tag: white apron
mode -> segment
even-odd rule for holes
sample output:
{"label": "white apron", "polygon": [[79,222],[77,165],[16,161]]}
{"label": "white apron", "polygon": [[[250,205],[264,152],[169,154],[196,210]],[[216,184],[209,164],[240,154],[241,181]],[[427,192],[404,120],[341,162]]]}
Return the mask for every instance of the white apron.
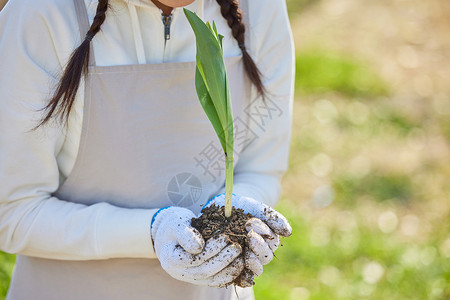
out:
{"label": "white apron", "polygon": [[[119,207],[155,209],[172,205],[187,207],[197,214],[208,199],[215,195],[225,182],[225,165],[219,141],[211,124],[198,101],[194,84],[195,62],[115,66],[96,67],[92,47],[90,64],[85,86],[84,114],[79,152],[72,172],[54,195],[67,201],[89,205],[101,202],[108,202]],[[234,288],[221,289],[197,286],[173,279],[161,267],[158,259],[117,259],[78,261],[52,260],[18,255],[8,296],[8,300],[97,299],[190,299],[203,300],[236,299]],[[226,58],[235,121],[240,137],[245,136],[248,120],[244,110],[250,103],[250,85],[245,76],[241,57]],[[74,0],[82,39],[89,28],[84,0]],[[253,299],[253,293],[251,289],[238,289],[239,300]],[[235,164],[243,145],[237,138],[235,149]],[[215,154],[215,161],[208,160]]]}

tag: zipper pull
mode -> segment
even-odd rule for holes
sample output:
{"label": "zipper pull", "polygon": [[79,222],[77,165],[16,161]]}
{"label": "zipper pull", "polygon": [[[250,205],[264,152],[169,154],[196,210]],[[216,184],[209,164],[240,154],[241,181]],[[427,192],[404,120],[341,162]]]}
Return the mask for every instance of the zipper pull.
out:
{"label": "zipper pull", "polygon": [[164,33],[165,41],[170,40],[170,28],[172,20],[172,14],[168,15],[166,15],[162,14],[162,21],[164,25]]}

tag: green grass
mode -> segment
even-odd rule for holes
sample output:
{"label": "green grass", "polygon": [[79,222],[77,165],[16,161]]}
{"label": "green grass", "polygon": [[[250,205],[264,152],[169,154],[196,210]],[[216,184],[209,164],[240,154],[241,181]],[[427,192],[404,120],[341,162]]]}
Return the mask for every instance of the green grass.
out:
{"label": "green grass", "polygon": [[[284,246],[277,251],[277,258],[265,267],[265,272],[256,281],[255,289],[256,299],[272,300],[287,299],[387,299],[412,299],[416,300],[435,299],[449,299],[450,289],[446,283],[450,282],[450,263],[447,257],[440,255],[437,244],[429,239],[419,244],[409,241],[401,241],[395,233],[387,234],[372,226],[357,213],[353,214],[358,221],[354,228],[340,227],[342,215],[336,212],[328,215],[328,226],[320,223],[321,216],[316,216],[316,220],[309,221],[296,212],[296,208],[284,203],[279,209],[292,220],[293,236],[283,240]],[[317,227],[328,233],[326,239],[317,238],[321,231]]]}
{"label": "green grass", "polygon": [[[257,299],[333,300],[338,299],[405,300],[450,299],[450,187],[447,182],[450,175],[450,152],[446,146],[449,136],[448,113],[437,114],[430,101],[426,103],[398,98],[385,81],[369,66],[357,59],[327,51],[304,50],[297,54],[296,100],[294,104],[294,125],[291,145],[289,170],[283,181],[284,198],[278,209],[286,215],[293,225],[293,236],[283,240],[284,247],[276,251],[277,259],[267,265],[263,274],[256,280],[255,291]],[[328,201],[317,202],[321,197]]]}
{"label": "green grass", "polygon": [[406,204],[412,199],[414,186],[410,177],[406,174],[398,173],[400,174],[379,172],[375,171],[362,177],[357,176],[350,174],[340,174],[332,181],[336,192],[336,202],[340,204],[344,204],[351,207],[355,205],[358,198],[363,197],[369,197],[376,201],[388,201],[388,200]]}
{"label": "green grass", "polygon": [[298,13],[304,10],[308,7],[319,2],[321,0],[287,0],[287,5],[289,13],[290,16],[293,17]]}
{"label": "green grass", "polygon": [[331,91],[340,93],[346,96],[372,97],[381,96],[389,94],[389,87],[367,64],[346,54],[341,54],[326,50],[316,49],[305,49],[297,53],[296,62],[296,88],[299,93],[308,94],[326,93]]}
{"label": "green grass", "polygon": [[15,256],[0,251],[0,299],[3,299],[6,295],[10,280],[15,261]]}

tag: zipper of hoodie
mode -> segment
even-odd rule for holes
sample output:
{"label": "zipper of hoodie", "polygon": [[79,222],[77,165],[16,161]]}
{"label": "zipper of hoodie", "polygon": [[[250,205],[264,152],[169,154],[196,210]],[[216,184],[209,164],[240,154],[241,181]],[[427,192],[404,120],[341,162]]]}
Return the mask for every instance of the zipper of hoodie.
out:
{"label": "zipper of hoodie", "polygon": [[165,38],[164,45],[164,50],[165,50],[167,43],[168,40],[170,40],[170,28],[172,21],[173,13],[172,13],[169,15],[164,15],[162,12],[161,17],[162,15],[162,20],[164,27],[164,40]]}

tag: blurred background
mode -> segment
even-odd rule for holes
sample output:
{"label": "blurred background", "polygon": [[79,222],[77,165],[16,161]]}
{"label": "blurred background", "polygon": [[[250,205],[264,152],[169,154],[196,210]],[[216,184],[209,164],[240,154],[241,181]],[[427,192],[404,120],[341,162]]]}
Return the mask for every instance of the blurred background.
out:
{"label": "blurred background", "polygon": [[[297,69],[294,119],[289,170],[283,180],[283,196],[277,208],[293,223],[293,234],[276,253],[277,258],[265,268],[265,272],[256,280],[255,291],[257,299],[315,300],[344,299],[418,299],[450,300],[450,20],[450,0],[287,0],[296,45]],[[0,252],[0,294],[5,296],[15,257]]]}
{"label": "blurred background", "polygon": [[383,0],[371,1],[349,0],[287,0],[296,44],[297,69],[294,120],[289,171],[283,179],[283,195],[278,208],[293,222],[293,236],[283,241],[284,246],[276,252],[278,260],[274,260],[256,282],[255,288],[257,299],[290,299],[294,300],[333,299],[450,299],[450,25],[450,0]]}

